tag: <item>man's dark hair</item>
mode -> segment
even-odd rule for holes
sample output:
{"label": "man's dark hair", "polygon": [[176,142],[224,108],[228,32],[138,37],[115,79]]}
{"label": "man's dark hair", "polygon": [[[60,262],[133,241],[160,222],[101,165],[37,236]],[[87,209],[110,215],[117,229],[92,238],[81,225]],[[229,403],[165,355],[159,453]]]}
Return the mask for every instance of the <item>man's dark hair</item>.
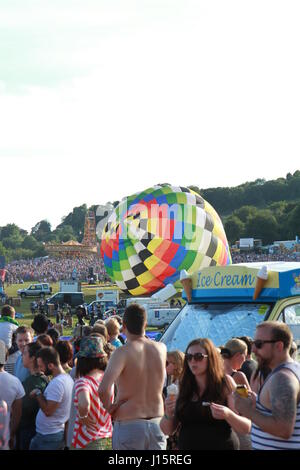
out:
{"label": "man's dark hair", "polygon": [[266,327],[271,331],[271,339],[275,341],[279,341],[283,343],[284,347],[285,350],[289,350],[291,346],[293,340],[293,336],[291,331],[288,325],[287,324],[276,321],[266,321],[257,325],[256,328],[258,329]]}
{"label": "man's dark hair", "polygon": [[51,346],[49,347],[41,347],[40,351],[38,351],[36,358],[41,358],[44,363],[48,366],[50,363],[57,367],[60,365],[60,361],[58,351],[57,353],[56,349]]}
{"label": "man's dark hair", "polygon": [[47,332],[49,323],[48,320],[47,316],[43,314],[37,314],[31,324],[31,326],[37,334],[42,334]]}
{"label": "man's dark hair", "polygon": [[15,314],[15,310],[12,306],[8,305],[4,305],[1,310],[1,316],[7,316],[11,317]]}
{"label": "man's dark hair", "polygon": [[145,325],[146,327],[147,315],[145,309],[141,305],[133,303],[129,305],[126,309],[124,313],[123,319],[123,323],[126,327],[129,333],[136,335],[142,335],[144,331]]}
{"label": "man's dark hair", "polygon": [[15,331],[16,336],[18,334],[23,334],[30,333],[33,337],[34,333],[34,332],[32,328],[27,326],[21,325],[23,326],[19,326]]}

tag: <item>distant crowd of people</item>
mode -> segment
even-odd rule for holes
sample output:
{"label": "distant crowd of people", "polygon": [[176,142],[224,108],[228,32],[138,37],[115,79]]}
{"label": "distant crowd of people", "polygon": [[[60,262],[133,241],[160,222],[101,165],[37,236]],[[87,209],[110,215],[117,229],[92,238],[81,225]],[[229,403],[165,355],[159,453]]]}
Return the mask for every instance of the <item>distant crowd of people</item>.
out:
{"label": "distant crowd of people", "polygon": [[76,278],[81,281],[84,280],[88,281],[90,268],[92,267],[94,272],[99,274],[99,280],[105,280],[107,276],[104,266],[103,260],[98,256],[87,256],[80,258],[73,259],[71,258],[54,258],[48,257],[32,260],[19,260],[9,263],[5,268],[7,271],[5,281],[8,285],[20,283],[28,281],[58,282],[58,281],[71,278],[75,269],[76,271]]}
{"label": "distant crowd of people", "polygon": [[[85,256],[87,257],[73,259],[71,258],[53,258],[49,257],[32,260],[19,260],[9,263],[6,267],[7,272],[5,282],[9,285],[30,281],[57,282],[71,277],[75,268],[77,279],[89,281],[89,269],[93,267],[94,272],[98,274],[100,281],[105,281],[109,279],[106,273],[103,261],[100,256]],[[300,256],[293,253],[277,254],[257,254],[256,253],[232,253],[232,263],[270,261],[300,261]]]}
{"label": "distant crowd of people", "polygon": [[234,263],[256,262],[281,261],[300,261],[300,254],[294,253],[288,253],[266,254],[261,254],[249,252],[243,252],[245,253],[239,252],[241,253],[232,253],[232,262]]}
{"label": "distant crowd of people", "polygon": [[243,336],[229,339],[226,344],[216,347],[209,338],[196,338],[189,342],[185,351],[167,351],[164,344],[150,339],[146,336],[146,312],[139,304],[131,304],[125,311],[123,319],[109,318],[106,322],[99,320],[92,326],[82,326],[80,335],[69,341],[60,340],[57,331],[49,328],[48,318],[41,314],[36,315],[31,328],[17,325],[12,306],[3,306],[0,321],[0,424],[0,447],[8,449],[52,450],[65,449],[96,450],[156,450],[175,449],[183,451],[200,450],[300,449],[300,364],[296,361],[297,348],[290,330],[286,323],[267,321],[257,325],[254,339]]}

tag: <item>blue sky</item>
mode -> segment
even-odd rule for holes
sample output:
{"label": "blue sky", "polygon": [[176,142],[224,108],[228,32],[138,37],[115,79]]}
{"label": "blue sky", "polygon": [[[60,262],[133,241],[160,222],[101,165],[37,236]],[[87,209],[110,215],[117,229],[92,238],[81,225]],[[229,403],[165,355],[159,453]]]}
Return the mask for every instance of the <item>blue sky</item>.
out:
{"label": "blue sky", "polygon": [[300,79],[299,51],[300,45],[300,5],[298,1],[256,0],[249,2],[237,0],[71,0],[0,0],[0,155],[1,187],[9,202],[1,207],[0,226],[12,221],[29,230],[37,221],[47,217],[54,227],[74,206],[84,203],[95,204],[117,199],[160,182],[169,182],[175,185],[195,184],[201,187],[230,186],[259,178],[277,178],[299,169]]}

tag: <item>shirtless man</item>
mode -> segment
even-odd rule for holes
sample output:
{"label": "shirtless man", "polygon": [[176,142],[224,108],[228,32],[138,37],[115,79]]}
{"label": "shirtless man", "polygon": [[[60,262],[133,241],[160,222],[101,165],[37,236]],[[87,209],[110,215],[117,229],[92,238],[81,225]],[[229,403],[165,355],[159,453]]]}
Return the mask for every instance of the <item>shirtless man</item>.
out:
{"label": "shirtless man", "polygon": [[252,391],[248,398],[241,398],[235,392],[235,409],[252,421],[252,429],[251,433],[253,450],[266,449],[272,450],[281,449],[300,449],[300,434],[297,430],[300,426],[300,364],[296,362],[288,355],[292,341],[292,334],[287,325],[283,323],[270,321],[259,324],[256,328],[256,332],[252,347],[259,366],[269,366],[272,371],[268,376],[257,397]]}
{"label": "shirtless man", "polygon": [[[155,342],[145,337],[146,315],[144,308],[136,304],[131,304],[125,311],[123,319],[123,331],[127,338],[126,344],[115,350],[110,359],[102,381],[99,388],[99,396],[104,406],[113,417],[114,423],[112,443],[114,450],[164,450],[166,446],[166,438],[160,429],[159,422],[164,413],[163,397],[162,393],[164,382],[166,358],[166,348],[164,344]],[[110,389],[115,382],[117,389],[117,396],[114,405],[110,401]]]}

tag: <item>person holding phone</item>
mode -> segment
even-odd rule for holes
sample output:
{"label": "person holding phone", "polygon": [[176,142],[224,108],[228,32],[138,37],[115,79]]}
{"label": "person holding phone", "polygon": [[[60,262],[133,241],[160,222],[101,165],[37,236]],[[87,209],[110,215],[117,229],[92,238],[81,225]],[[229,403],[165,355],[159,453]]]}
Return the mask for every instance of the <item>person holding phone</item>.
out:
{"label": "person holding phone", "polygon": [[250,418],[253,424],[251,430],[252,446],[254,450],[300,450],[300,365],[291,358],[289,353],[293,338],[290,328],[284,323],[276,321],[266,321],[257,325],[253,346],[253,351],[256,357],[259,367],[270,368],[271,370],[259,391],[256,397],[253,393],[246,398],[241,398],[238,394],[234,394],[235,408],[244,416]]}
{"label": "person holding phone", "polygon": [[162,431],[169,436],[179,429],[178,440],[178,450],[239,450],[239,442],[236,432],[250,433],[251,423],[247,418],[239,416],[234,409],[232,393],[235,389],[235,384],[231,377],[225,374],[223,361],[218,351],[212,342],[206,338],[199,338],[190,342],[186,350],[182,377],[180,383],[179,394],[176,401],[172,398],[167,398],[165,404],[166,412],[160,423]]}

